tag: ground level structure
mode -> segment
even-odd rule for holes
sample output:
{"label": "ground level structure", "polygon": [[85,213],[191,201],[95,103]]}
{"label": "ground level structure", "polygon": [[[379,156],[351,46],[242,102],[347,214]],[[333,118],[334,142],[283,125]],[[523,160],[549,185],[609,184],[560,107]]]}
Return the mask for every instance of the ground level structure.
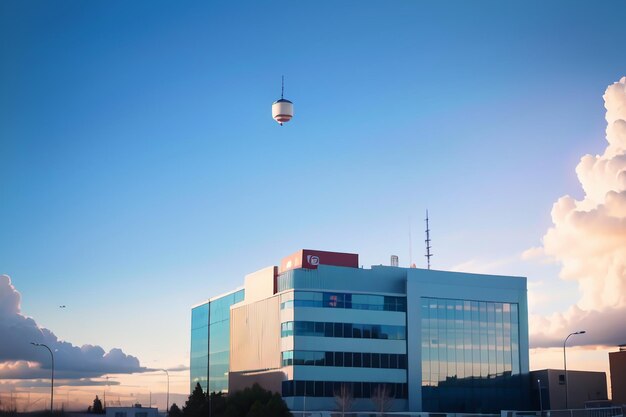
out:
{"label": "ground level structure", "polygon": [[504,409],[527,409],[529,394],[528,324],[526,278],[476,274],[379,265],[368,269],[360,268],[357,254],[301,250],[281,260],[280,266],[271,266],[246,276],[243,287],[210,299],[192,308],[191,343],[191,390],[198,382],[205,391],[234,391],[256,383],[281,394],[292,410],[335,410],[338,403],[348,402],[351,410],[474,412],[494,412]]}

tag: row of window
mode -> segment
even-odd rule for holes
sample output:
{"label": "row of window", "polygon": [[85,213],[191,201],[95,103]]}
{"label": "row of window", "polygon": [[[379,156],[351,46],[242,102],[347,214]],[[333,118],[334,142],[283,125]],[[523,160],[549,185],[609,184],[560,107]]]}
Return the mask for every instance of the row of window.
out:
{"label": "row of window", "polygon": [[362,352],[334,352],[312,351],[286,351],[282,353],[282,366],[300,365],[311,366],[323,366],[346,367],[398,369],[406,369],[407,365],[406,354],[374,353]]}
{"label": "row of window", "polygon": [[315,381],[294,381],[291,380],[282,382],[282,397],[302,396],[315,397],[334,397],[344,392],[349,393],[352,398],[370,398],[382,390],[385,390],[386,396],[398,399],[403,398],[407,398],[408,391],[406,383],[355,382]]}
{"label": "row of window", "polygon": [[402,340],[406,340],[406,330],[405,326],[343,323],[325,322],[299,321],[290,322],[281,323],[281,337],[296,336],[310,336],[327,337],[350,338]]}
{"label": "row of window", "polygon": [[520,374],[519,325],[518,305],[514,303],[486,302],[446,299],[422,298],[421,303],[422,343],[422,385],[427,386],[435,386],[452,380],[474,378],[492,379],[501,376]]}
{"label": "row of window", "polygon": [[365,310],[406,312],[406,297],[386,296],[381,295],[357,294],[326,292],[300,291],[295,291],[281,295],[281,309],[297,307],[319,307],[334,308],[357,309]]}

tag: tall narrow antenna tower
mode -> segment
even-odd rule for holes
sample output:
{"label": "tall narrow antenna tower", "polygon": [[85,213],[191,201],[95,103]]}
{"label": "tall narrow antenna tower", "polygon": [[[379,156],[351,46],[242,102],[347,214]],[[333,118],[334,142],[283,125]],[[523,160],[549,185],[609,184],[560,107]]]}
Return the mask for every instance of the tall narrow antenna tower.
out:
{"label": "tall narrow antenna tower", "polygon": [[411,219],[409,218],[409,261],[409,268],[412,268],[413,266],[412,253],[412,243],[411,224]]}
{"label": "tall narrow antenna tower", "polygon": [[426,235],[425,243],[426,245],[426,253],[425,257],[427,258],[427,269],[431,270],[431,266],[430,259],[433,255],[430,251],[432,247],[431,246],[429,223],[428,210],[426,210],[426,220],[425,218],[426,226],[426,231],[425,229]]}

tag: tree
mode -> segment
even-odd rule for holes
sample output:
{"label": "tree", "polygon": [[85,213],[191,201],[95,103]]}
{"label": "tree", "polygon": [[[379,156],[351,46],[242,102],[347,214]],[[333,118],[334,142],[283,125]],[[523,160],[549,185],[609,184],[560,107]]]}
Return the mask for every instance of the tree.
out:
{"label": "tree", "polygon": [[393,402],[394,398],[391,394],[389,387],[385,384],[380,384],[373,390],[372,394],[371,399],[375,407],[375,411],[379,412],[383,417],[385,412],[389,410]]}
{"label": "tree", "polygon": [[211,392],[209,396],[208,395],[209,400],[210,414],[208,414],[212,417],[216,417],[223,416],[225,412],[227,406],[227,402],[226,397],[223,392],[215,393],[217,392]]}
{"label": "tree", "polygon": [[205,394],[198,383],[186,402],[182,410],[182,414],[177,415],[173,405],[170,411],[170,417],[208,417],[210,408],[210,417],[293,417],[280,394],[263,389],[260,385],[256,384],[243,390],[231,393],[227,396],[221,392],[217,393],[213,392],[209,394]]}
{"label": "tree", "polygon": [[169,411],[168,416],[171,417],[182,417],[183,415],[183,413],[176,403],[173,403],[170,408]]}
{"label": "tree", "polygon": [[253,403],[253,404],[246,415],[246,417],[263,417],[272,415],[268,413],[266,409],[267,407],[262,404],[259,400],[258,400]]}
{"label": "tree", "polygon": [[91,407],[91,412],[95,414],[104,414],[104,411],[102,403],[96,394],[95,400],[94,398],[92,409]]}
{"label": "tree", "polygon": [[283,417],[293,417],[289,409],[283,399],[281,395],[277,393],[274,393],[268,402],[266,406],[267,412],[266,416]]}
{"label": "tree", "polygon": [[208,413],[208,404],[207,397],[204,393],[199,383],[198,382],[192,393],[188,398],[182,410],[184,417],[207,417]]}
{"label": "tree", "polygon": [[254,384],[253,386],[233,393],[229,393],[227,400],[227,404],[225,412],[225,417],[246,417],[254,404],[254,403],[258,401],[262,407],[267,404],[271,398],[272,394],[271,392],[264,389],[259,384]]}
{"label": "tree", "polygon": [[354,401],[350,388],[347,384],[343,383],[340,387],[334,394],[335,403],[336,403],[338,411],[340,411],[342,417],[344,417],[346,412],[350,411]]}

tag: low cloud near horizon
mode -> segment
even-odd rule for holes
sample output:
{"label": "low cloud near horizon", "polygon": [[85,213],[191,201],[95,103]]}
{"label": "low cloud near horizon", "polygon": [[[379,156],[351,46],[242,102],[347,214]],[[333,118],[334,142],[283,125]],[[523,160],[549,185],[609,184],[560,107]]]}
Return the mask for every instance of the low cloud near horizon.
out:
{"label": "low cloud near horizon", "polygon": [[111,373],[126,374],[148,371],[148,369],[141,366],[138,358],[126,354],[120,349],[115,348],[107,352],[101,346],[91,345],[75,346],[68,342],[60,340],[51,330],[39,327],[34,319],[21,314],[21,295],[12,284],[9,276],[0,274],[0,379],[29,379],[48,378],[50,374],[50,354],[45,348],[32,346],[31,342],[47,344],[54,352],[55,368],[55,378],[73,380],[95,378]]}
{"label": "low cloud near horizon", "polygon": [[586,330],[587,334],[576,339],[576,345],[596,345],[613,346],[626,343],[626,241],[626,76],[619,81],[609,86],[604,95],[607,125],[606,132],[607,145],[602,155],[584,155],[575,169],[585,195],[580,201],[568,195],[561,197],[553,206],[551,214],[553,224],[543,236],[541,247],[531,248],[523,254],[524,259],[547,260],[557,261],[561,266],[560,279],[574,281],[578,284],[580,299],[566,311],[546,316],[530,315],[530,343],[533,348],[562,346],[564,337],[573,331]]}

